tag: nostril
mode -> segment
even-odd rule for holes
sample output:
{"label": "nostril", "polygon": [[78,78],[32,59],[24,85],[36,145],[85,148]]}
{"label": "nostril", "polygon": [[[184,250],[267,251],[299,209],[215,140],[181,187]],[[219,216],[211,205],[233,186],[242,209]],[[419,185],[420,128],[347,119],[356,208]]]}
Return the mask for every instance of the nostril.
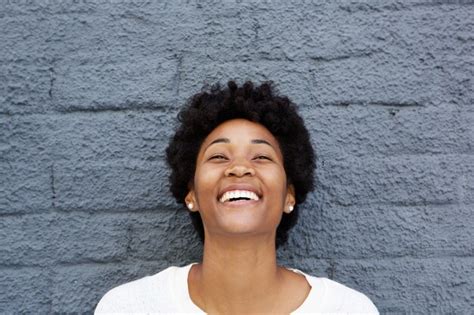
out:
{"label": "nostril", "polygon": [[225,172],[226,176],[237,176],[239,177],[248,175],[252,175],[254,172],[252,168],[246,165],[240,164],[235,164],[228,167]]}

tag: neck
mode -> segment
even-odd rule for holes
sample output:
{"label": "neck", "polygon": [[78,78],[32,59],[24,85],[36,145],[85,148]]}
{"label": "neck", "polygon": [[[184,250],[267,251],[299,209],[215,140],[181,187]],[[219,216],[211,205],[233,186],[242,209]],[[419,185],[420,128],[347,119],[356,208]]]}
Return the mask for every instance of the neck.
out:
{"label": "neck", "polygon": [[236,240],[210,237],[205,240],[203,262],[197,269],[196,276],[196,283],[199,288],[197,304],[208,312],[229,313],[247,313],[262,309],[266,306],[274,304],[271,300],[277,298],[281,286],[282,278],[281,270],[277,267],[274,236],[261,236],[263,237],[240,238]]}

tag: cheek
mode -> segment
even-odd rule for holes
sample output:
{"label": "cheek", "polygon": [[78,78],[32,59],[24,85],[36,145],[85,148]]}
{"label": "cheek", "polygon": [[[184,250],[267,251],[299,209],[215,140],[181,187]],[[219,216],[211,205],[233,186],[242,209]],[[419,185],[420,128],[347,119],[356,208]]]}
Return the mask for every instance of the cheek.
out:
{"label": "cheek", "polygon": [[285,170],[282,168],[278,168],[280,169],[273,169],[273,170],[268,173],[271,173],[267,176],[271,177],[272,180],[277,182],[283,185],[284,186],[286,186],[286,182],[287,180]]}
{"label": "cheek", "polygon": [[196,192],[197,197],[201,199],[208,196],[213,196],[213,193],[216,188],[217,182],[219,177],[218,173],[214,170],[203,168],[198,168],[195,173],[194,180],[195,194]]}
{"label": "cheek", "polygon": [[287,181],[286,174],[283,169],[275,169],[267,171],[265,176],[269,188],[276,193],[283,194],[285,194],[287,190]]}

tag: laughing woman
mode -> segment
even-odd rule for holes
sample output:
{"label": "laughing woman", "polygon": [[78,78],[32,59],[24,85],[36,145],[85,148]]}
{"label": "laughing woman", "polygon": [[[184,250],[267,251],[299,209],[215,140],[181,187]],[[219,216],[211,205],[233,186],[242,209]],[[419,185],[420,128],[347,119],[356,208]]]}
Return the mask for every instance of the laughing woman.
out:
{"label": "laughing woman", "polygon": [[190,213],[193,224],[204,243],[202,262],[180,267],[172,267],[153,275],[120,286],[108,292],[99,303],[95,313],[195,313],[226,314],[351,313],[378,314],[377,309],[365,295],[329,279],[310,276],[300,271],[279,266],[276,257],[276,248],[287,240],[287,233],[297,221],[299,207],[313,187],[315,159],[308,132],[294,105],[287,97],[277,95],[268,81],[256,87],[249,81],[241,87],[231,80],[226,87],[216,86],[193,96],[183,108],[178,116],[180,124],[167,149],[167,159],[171,169],[171,190],[178,203],[183,204]]}

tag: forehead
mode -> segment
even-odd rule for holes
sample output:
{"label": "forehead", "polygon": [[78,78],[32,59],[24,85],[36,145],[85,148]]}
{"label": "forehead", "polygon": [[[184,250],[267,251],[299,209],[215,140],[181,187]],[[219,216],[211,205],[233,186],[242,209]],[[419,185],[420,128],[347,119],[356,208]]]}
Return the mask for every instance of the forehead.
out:
{"label": "forehead", "polygon": [[217,126],[206,138],[203,144],[205,145],[219,138],[226,138],[230,140],[230,142],[249,141],[253,140],[258,139],[266,140],[277,147],[278,147],[278,142],[272,134],[267,128],[260,124],[244,119],[232,119],[234,120],[229,120]]}

